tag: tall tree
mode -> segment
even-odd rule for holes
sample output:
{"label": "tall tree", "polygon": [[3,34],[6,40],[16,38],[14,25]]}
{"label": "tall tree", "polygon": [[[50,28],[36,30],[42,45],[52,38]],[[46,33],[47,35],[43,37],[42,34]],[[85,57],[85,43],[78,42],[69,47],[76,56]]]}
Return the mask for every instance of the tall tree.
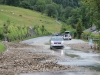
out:
{"label": "tall tree", "polygon": [[83,30],[82,23],[82,22],[79,18],[79,20],[76,27],[76,31],[78,35],[78,38],[80,38]]}
{"label": "tall tree", "polygon": [[46,7],[46,3],[45,0],[37,0],[36,4],[35,5],[35,10],[36,10],[43,13]]}
{"label": "tall tree", "polygon": [[46,10],[46,12],[48,16],[56,18],[58,14],[56,7],[52,4],[48,4]]}
{"label": "tall tree", "polygon": [[19,6],[20,0],[3,0],[3,3],[8,5]]}
{"label": "tall tree", "polygon": [[70,13],[70,17],[68,17],[67,22],[70,26],[71,24],[73,28],[76,28],[76,23],[77,25],[78,20],[80,17],[79,13],[79,9],[78,8],[76,9],[72,9]]}
{"label": "tall tree", "polygon": [[91,26],[93,21],[89,18],[93,16],[90,12],[89,8],[87,8],[87,7],[82,5],[79,9],[79,12],[81,16],[80,17],[82,20],[82,24],[85,28],[89,28],[90,26],[90,24]]}
{"label": "tall tree", "polygon": [[62,15],[63,12],[63,8],[62,5],[58,5],[57,11],[58,13],[58,20],[61,20],[62,18],[63,13]]}
{"label": "tall tree", "polygon": [[[96,24],[99,30],[100,28],[100,0],[84,0],[83,3],[84,5],[88,7],[93,14],[94,15],[90,15],[92,16],[91,19],[92,21],[92,18],[96,20],[94,20],[94,24]],[[93,17],[94,17],[95,18],[93,18]]]}
{"label": "tall tree", "polygon": [[31,7],[29,3],[30,2],[28,2],[24,0],[25,1],[20,2],[19,6],[27,9],[30,9]]}
{"label": "tall tree", "polygon": [[50,4],[54,1],[51,0],[45,0],[46,4]]}

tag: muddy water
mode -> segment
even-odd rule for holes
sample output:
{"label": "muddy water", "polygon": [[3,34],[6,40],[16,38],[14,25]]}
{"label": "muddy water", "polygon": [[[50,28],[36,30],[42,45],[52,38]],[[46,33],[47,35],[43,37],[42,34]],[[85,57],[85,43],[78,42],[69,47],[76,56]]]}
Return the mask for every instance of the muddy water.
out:
{"label": "muddy water", "polygon": [[20,75],[100,75],[99,73],[93,72],[89,73],[91,72],[37,72],[39,73],[35,73],[23,74]]}
{"label": "muddy water", "polygon": [[[100,75],[100,71],[99,73],[100,69],[100,55],[98,54],[92,53],[92,51],[88,52],[85,52],[71,49],[70,47],[66,47],[63,49],[58,49],[50,50],[49,47],[49,45],[45,48],[49,49],[49,51],[51,52],[48,52],[54,55],[57,55],[63,58],[65,60],[58,60],[58,64],[65,65],[75,66],[84,67],[84,70],[80,71],[76,71],[66,72],[36,72],[38,73],[34,72],[36,73],[21,74],[19,75]],[[25,42],[31,43],[31,45],[37,43],[35,44],[39,43],[38,44],[40,43],[42,46],[42,43],[48,42],[50,38],[51,37],[41,37],[43,38],[39,37],[41,38],[33,39]],[[74,43],[75,41],[79,42],[81,41],[76,40],[67,41],[70,43]],[[88,68],[91,70],[89,71],[85,71],[85,69],[86,69]],[[45,39],[45,41],[42,40]],[[34,41],[34,43],[31,42]]]}
{"label": "muddy water", "polygon": [[[77,66],[88,68],[98,71],[100,71],[100,55],[98,54],[93,53],[90,51],[91,52],[86,52],[75,50],[70,49],[72,48],[67,47],[62,50],[55,50],[57,51],[53,50],[52,52],[53,54],[58,55],[59,55],[64,58],[64,60],[58,61],[58,64],[64,65]],[[69,55],[69,59],[68,57]]]}
{"label": "muddy water", "polygon": [[[79,50],[75,51],[77,50],[73,50],[68,47],[66,48],[62,49],[64,50],[57,49],[59,50],[52,50],[52,54],[55,55],[59,55],[65,59],[63,60],[58,61],[58,64],[65,65],[75,66],[84,67],[84,69],[78,71],[74,70],[76,71],[65,71],[61,72],[63,71],[59,72],[39,72],[24,74],[19,74],[22,75],[100,75],[100,71],[99,73],[100,69],[100,58],[99,54],[95,54],[91,52],[87,53],[88,52],[77,51]],[[85,69],[89,68],[91,70],[88,71]],[[69,56],[71,58],[66,58]]]}
{"label": "muddy water", "polygon": [[84,66],[95,66],[100,64],[100,60],[99,56],[100,58],[99,54],[95,54],[91,52],[88,53],[80,51],[73,50],[69,49],[71,50],[67,49],[69,50],[65,49],[62,51],[61,49],[61,55],[62,55],[66,57],[67,56],[72,57],[70,59],[66,59],[67,61],[58,62],[58,64],[67,65],[71,65]]}

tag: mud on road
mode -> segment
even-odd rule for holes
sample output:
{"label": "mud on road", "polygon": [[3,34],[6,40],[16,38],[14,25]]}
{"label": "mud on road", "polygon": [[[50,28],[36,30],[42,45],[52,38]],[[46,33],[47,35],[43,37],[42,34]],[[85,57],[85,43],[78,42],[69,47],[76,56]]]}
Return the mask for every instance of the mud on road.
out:
{"label": "mud on road", "polygon": [[[40,54],[32,52],[26,50],[24,49],[31,48],[35,49],[33,48],[39,49],[37,48],[41,49],[42,47],[43,46],[30,45],[18,43],[5,42],[3,43],[7,46],[7,50],[4,52],[0,54],[0,75],[18,75],[20,73],[25,73],[39,71],[37,72],[48,71],[57,71],[66,70],[70,70],[74,68],[74,67],[69,66],[65,66],[59,65],[56,63],[56,60],[60,59],[59,58],[59,57],[52,55]],[[47,62],[45,60],[51,60]],[[43,62],[44,61],[46,62]]]}
{"label": "mud on road", "polygon": [[[89,68],[86,68],[77,66],[63,65],[57,64],[57,61],[62,60],[62,57],[58,55],[59,56],[55,55],[52,54],[50,48],[49,50],[49,45],[44,44],[48,41],[49,41],[50,37],[44,37],[46,38],[42,37],[44,38],[37,38],[29,40],[27,40],[23,43],[18,43],[4,42],[2,42],[6,45],[7,49],[6,51],[0,54],[0,75],[20,75],[20,73],[24,73],[41,72],[45,72],[62,71],[66,71],[70,72],[72,71],[77,73],[77,71],[79,72],[83,71],[81,72],[91,72]],[[68,46],[73,48],[74,49],[89,51],[92,51],[89,48],[88,44],[84,43],[80,44],[80,40],[79,43],[75,43],[73,44],[73,39],[72,42],[70,41],[66,41],[65,46]],[[29,44],[25,44],[26,41]],[[70,42],[71,42],[71,43],[67,43]],[[74,41],[75,42],[75,39]]]}

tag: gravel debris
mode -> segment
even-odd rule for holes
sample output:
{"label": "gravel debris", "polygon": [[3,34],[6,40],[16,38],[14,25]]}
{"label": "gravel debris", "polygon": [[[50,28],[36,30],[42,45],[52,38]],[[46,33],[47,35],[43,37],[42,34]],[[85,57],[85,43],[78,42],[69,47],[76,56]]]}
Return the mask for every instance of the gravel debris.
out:
{"label": "gravel debris", "polygon": [[93,46],[92,50],[89,44],[90,43],[85,42],[87,43],[80,43],[68,44],[64,44],[67,46],[71,47],[72,49],[85,51],[88,52],[100,53],[100,50],[95,50]]}
{"label": "gravel debris", "polygon": [[[37,72],[36,71],[40,72],[49,71],[54,71],[69,70],[75,68],[70,66],[65,66],[57,64],[57,62],[53,61],[52,60],[53,59],[53,60],[55,59],[56,61],[57,57],[57,56],[52,55],[40,54],[24,50],[24,49],[29,47],[36,48],[42,48],[42,46],[36,47],[38,46],[32,45],[34,46],[26,44],[15,43],[7,42],[5,43],[4,41],[5,46],[6,44],[7,49],[6,51],[0,54],[0,75],[18,75],[20,73]],[[23,50],[19,48],[24,48]],[[47,60],[51,60],[47,62],[46,59]],[[41,62],[43,61],[46,61],[46,62]]]}

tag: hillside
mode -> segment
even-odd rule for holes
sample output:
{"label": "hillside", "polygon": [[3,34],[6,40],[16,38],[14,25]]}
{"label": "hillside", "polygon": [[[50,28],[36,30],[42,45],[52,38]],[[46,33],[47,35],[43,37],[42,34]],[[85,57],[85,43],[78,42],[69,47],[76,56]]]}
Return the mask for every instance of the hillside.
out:
{"label": "hillside", "polygon": [[0,5],[0,26],[1,26],[8,20],[10,20],[10,24],[13,25],[23,26],[23,25],[31,27],[29,26],[33,26],[32,27],[36,25],[40,26],[44,25],[46,29],[50,32],[56,32],[60,31],[61,25],[62,24],[60,24],[56,21],[55,20],[55,19],[49,17],[44,14],[38,13],[40,12],[32,11],[30,10],[17,7],[10,6]]}

